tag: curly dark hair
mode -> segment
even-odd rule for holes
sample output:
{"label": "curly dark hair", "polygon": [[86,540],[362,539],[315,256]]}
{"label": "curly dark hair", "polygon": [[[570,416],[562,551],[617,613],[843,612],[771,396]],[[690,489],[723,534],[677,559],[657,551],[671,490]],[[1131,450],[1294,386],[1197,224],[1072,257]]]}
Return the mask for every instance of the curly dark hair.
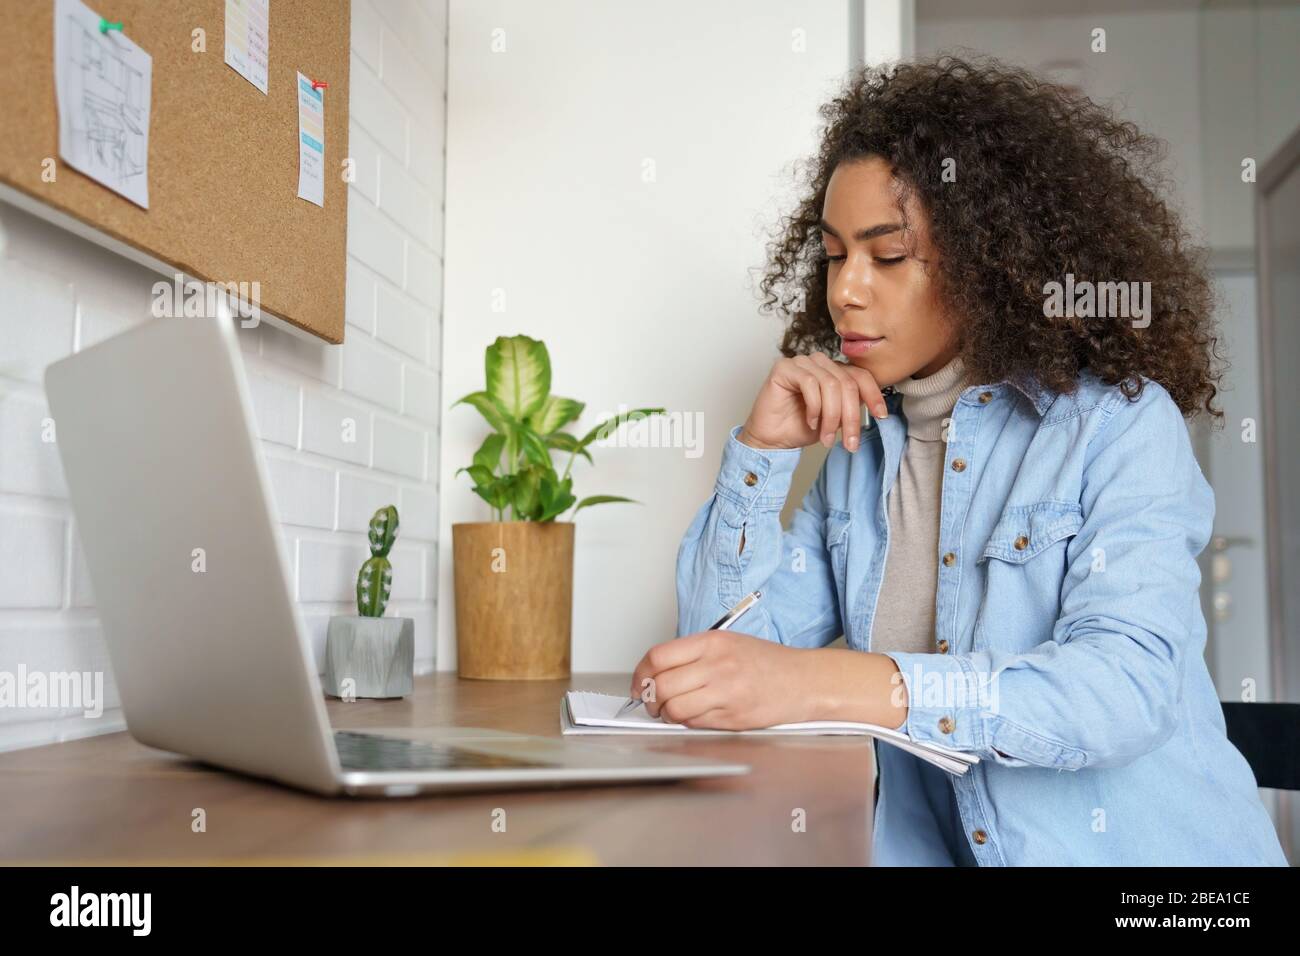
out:
{"label": "curly dark hair", "polygon": [[[826,302],[827,272],[819,225],[830,176],[840,162],[879,157],[891,166],[901,202],[911,193],[930,219],[939,300],[955,331],[958,353],[974,382],[1012,381],[1069,395],[1084,367],[1135,401],[1146,377],[1165,387],[1185,417],[1204,410],[1222,420],[1212,403],[1221,374],[1213,316],[1214,296],[1203,249],[1193,246],[1176,210],[1163,199],[1165,144],[1086,96],[989,57],[944,57],[855,70],[842,93],[819,110],[826,124],[818,154],[801,164],[809,181],[796,211],[780,220],[760,286],[764,299],[761,310],[789,317],[780,351],[787,357],[820,349],[834,356],[840,344]],[[1122,318],[1046,317],[1044,284],[1065,281],[1066,274],[1091,282],[1150,281],[1150,323],[1143,329]],[[946,159],[955,160],[955,182],[943,177]]]}

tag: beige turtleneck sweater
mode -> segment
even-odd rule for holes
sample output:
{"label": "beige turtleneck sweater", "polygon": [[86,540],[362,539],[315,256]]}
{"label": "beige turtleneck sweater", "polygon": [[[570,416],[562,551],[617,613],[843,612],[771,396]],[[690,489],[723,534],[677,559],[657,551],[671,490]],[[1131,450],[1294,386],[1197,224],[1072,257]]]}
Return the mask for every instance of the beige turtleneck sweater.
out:
{"label": "beige turtleneck sweater", "polygon": [[945,423],[966,383],[960,357],[955,357],[941,369],[923,378],[910,377],[894,385],[902,395],[902,413],[907,423],[907,437],[897,479],[887,496],[889,543],[878,606],[871,630],[871,651],[934,653],[940,507],[944,463],[946,454]]}

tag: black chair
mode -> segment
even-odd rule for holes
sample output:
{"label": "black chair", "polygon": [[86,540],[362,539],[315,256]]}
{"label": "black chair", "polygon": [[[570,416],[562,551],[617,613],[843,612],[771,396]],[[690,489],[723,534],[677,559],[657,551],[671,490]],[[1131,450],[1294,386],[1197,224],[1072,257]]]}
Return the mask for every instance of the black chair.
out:
{"label": "black chair", "polygon": [[1292,791],[1300,789],[1300,703],[1264,703],[1222,702],[1228,738],[1244,756],[1252,769],[1259,787]]}

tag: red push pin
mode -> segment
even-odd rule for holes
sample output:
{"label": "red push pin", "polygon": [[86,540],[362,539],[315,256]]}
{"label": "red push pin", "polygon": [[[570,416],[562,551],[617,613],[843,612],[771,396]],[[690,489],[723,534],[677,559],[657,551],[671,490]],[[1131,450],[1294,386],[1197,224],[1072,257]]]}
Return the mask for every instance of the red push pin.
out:
{"label": "red push pin", "polygon": [[326,82],[313,79],[311,84],[313,90],[324,88],[328,88],[328,83]]}

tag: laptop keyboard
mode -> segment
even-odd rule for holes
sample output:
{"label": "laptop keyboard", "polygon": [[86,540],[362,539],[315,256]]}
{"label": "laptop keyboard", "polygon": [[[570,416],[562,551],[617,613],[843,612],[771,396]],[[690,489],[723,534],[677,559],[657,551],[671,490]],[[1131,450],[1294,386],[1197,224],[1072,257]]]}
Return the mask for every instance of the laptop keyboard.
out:
{"label": "laptop keyboard", "polygon": [[503,769],[555,766],[554,764],[527,760],[514,757],[483,753],[439,743],[349,731],[335,731],[334,738],[341,766],[345,770],[384,771],[416,770]]}

